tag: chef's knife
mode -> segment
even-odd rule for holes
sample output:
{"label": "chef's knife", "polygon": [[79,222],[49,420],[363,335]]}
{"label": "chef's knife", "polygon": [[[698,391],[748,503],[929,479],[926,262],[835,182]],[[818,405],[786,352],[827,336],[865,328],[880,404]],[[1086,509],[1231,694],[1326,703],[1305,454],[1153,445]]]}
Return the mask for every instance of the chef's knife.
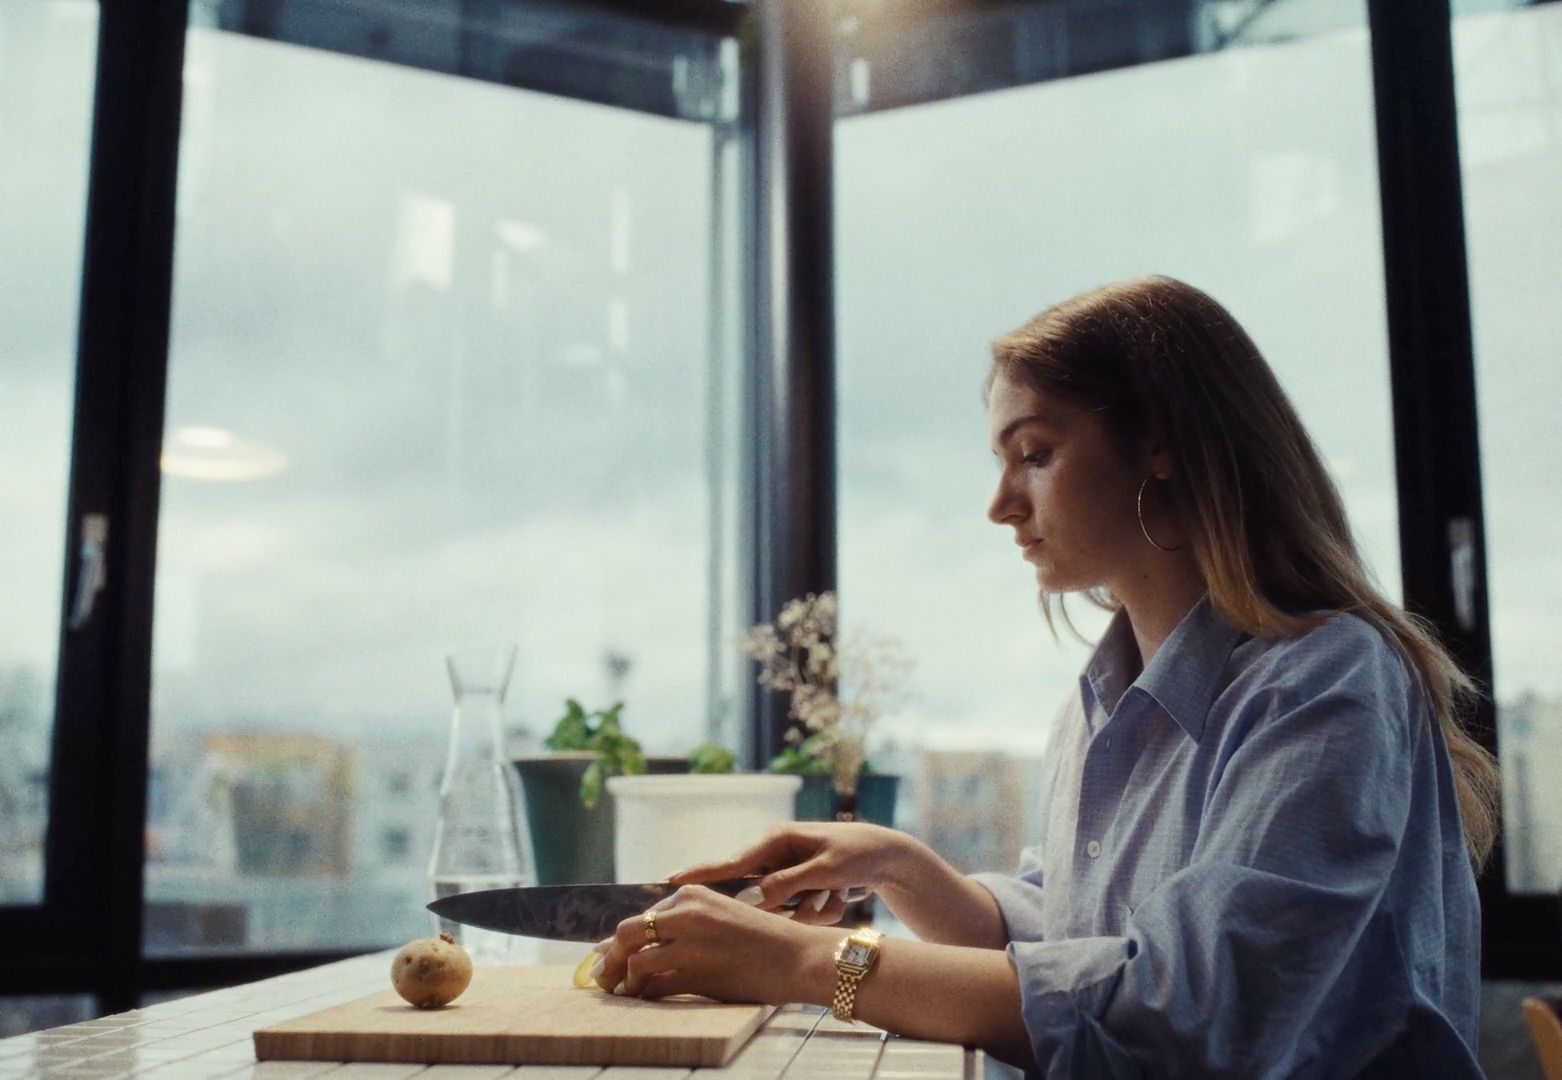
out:
{"label": "chef's knife", "polygon": [[[609,936],[623,919],[637,915],[680,888],[667,883],[642,884],[586,884],[507,888],[455,894],[428,903],[427,909],[452,922],[515,935],[592,943]],[[749,877],[701,883],[704,887],[732,897],[761,879]],[[782,903],[783,910],[812,902],[817,892],[804,892]],[[842,893],[845,903],[859,901],[869,894],[865,888],[851,888]]]}

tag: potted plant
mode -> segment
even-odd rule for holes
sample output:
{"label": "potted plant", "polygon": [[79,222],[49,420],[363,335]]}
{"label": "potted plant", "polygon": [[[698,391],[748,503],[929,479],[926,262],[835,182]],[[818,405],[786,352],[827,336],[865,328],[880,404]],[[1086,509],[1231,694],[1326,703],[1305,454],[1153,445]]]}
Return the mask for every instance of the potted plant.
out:
{"label": "potted plant", "polygon": [[799,777],[734,772],[735,755],[727,749],[707,742],[691,751],[687,775],[620,775],[606,781],[615,799],[615,865],[619,881],[631,882],[661,880],[675,871],[697,863],[723,858],[759,839],[769,827],[794,819]]}
{"label": "potted plant", "polygon": [[646,756],[637,741],[623,732],[621,701],[604,710],[588,711],[572,697],[543,745],[552,753],[513,761],[524,791],[529,832],[538,885],[614,881],[614,808],[605,782],[614,775],[673,774],[687,770],[686,758]]}
{"label": "potted plant", "polygon": [[817,737],[811,735],[785,748],[771,760],[767,768],[771,773],[800,775],[802,779],[796,802],[796,819],[802,821],[859,820],[892,827],[900,776],[874,771],[870,760],[864,759],[858,778],[854,802],[842,799],[834,785],[831,764],[822,756],[823,749]]}
{"label": "potted plant", "polygon": [[770,772],[800,774],[804,782],[798,796],[797,817],[801,820],[866,820],[892,827],[898,777],[871,772],[866,755],[867,741],[875,722],[905,701],[911,664],[902,644],[891,636],[843,635],[837,631],[838,608],[834,593],[827,592],[790,600],[773,623],[753,626],[745,641],[746,652],[760,663],[759,684],[789,693],[789,716],[794,722],[786,735],[788,745],[770,761]]}

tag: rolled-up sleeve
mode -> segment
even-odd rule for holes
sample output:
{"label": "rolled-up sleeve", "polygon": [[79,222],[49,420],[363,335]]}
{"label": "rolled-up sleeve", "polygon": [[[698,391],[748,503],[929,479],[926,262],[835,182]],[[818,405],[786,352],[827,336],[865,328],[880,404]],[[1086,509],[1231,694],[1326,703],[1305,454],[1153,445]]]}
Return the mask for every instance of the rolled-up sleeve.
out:
{"label": "rolled-up sleeve", "polygon": [[1406,831],[1419,730],[1410,721],[1403,670],[1379,669],[1366,676],[1318,684],[1285,679],[1252,694],[1221,732],[1191,860],[1143,897],[1125,920],[1123,936],[1045,940],[1039,932],[1039,872],[979,877],[997,899],[1010,932],[1008,951],[1021,982],[1024,1016],[1039,1071],[1046,1076],[1142,1075],[1254,1076],[1301,1067],[1333,1039],[1375,1037],[1372,1024],[1402,1025],[1407,1003],[1376,996],[1379,1015],[1337,1015],[1323,1007],[1330,989],[1399,963],[1392,916],[1381,904]]}
{"label": "rolled-up sleeve", "polygon": [[989,891],[997,902],[1003,919],[1008,940],[1040,940],[1045,936],[1042,909],[1042,873],[1039,848],[1029,848],[1022,852],[1018,873],[1014,875],[990,872],[972,874],[971,877]]}

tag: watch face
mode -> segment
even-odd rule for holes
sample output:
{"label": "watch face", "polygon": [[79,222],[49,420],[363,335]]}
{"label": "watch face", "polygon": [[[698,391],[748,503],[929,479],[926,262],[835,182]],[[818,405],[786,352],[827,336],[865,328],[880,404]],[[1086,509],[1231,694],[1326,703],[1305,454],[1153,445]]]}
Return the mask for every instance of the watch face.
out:
{"label": "watch face", "polygon": [[855,966],[866,966],[871,956],[871,950],[869,946],[855,942],[850,942],[842,954],[841,959],[843,963]]}

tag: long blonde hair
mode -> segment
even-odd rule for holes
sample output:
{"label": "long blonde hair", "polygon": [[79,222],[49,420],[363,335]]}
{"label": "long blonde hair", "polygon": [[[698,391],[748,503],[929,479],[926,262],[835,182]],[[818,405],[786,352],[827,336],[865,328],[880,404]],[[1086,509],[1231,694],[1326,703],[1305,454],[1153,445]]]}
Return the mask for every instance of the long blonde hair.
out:
{"label": "long blonde hair", "polygon": [[[1438,640],[1431,626],[1384,597],[1357,550],[1338,491],[1292,405],[1252,340],[1224,308],[1202,291],[1170,277],[1150,276],[1104,286],[1054,306],[992,344],[993,363],[987,384],[999,376],[1100,412],[1121,447],[1130,448],[1152,431],[1161,435],[1175,468],[1169,491],[1216,611],[1228,622],[1258,637],[1294,636],[1318,625],[1334,612],[1353,612],[1377,626],[1419,679],[1451,753],[1467,851],[1478,868],[1496,841],[1500,784],[1494,758],[1467,732],[1464,717],[1481,692]],[[1114,611],[1119,604],[1105,589],[1086,593],[1093,604]],[[1051,596],[1043,596],[1043,612],[1052,626]]]}

